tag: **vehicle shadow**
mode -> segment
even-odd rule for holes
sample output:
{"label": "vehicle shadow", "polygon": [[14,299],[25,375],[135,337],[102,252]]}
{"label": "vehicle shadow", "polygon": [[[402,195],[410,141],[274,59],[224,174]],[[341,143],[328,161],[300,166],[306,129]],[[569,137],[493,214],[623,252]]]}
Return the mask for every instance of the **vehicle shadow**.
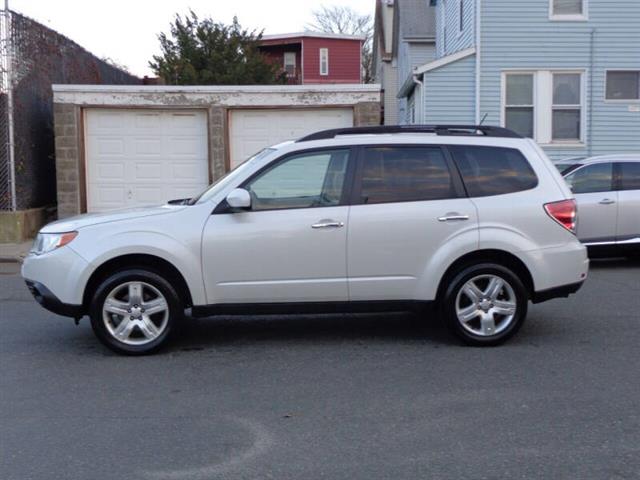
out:
{"label": "vehicle shadow", "polygon": [[346,314],[300,315],[223,316],[200,319],[188,319],[183,333],[170,349],[187,351],[204,349],[213,346],[263,343],[267,342],[300,344],[301,342],[318,343],[362,342],[372,343],[403,342],[424,344],[459,345],[446,329],[442,322],[434,315],[406,313],[389,313],[387,314]]}
{"label": "vehicle shadow", "polygon": [[607,258],[590,258],[590,269],[618,268],[640,268],[640,257],[636,258],[617,257]]}

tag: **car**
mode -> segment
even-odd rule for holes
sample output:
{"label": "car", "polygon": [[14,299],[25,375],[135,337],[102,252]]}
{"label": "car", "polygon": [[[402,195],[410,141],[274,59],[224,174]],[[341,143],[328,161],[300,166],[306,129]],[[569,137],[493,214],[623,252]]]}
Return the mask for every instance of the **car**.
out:
{"label": "car", "polygon": [[640,153],[634,154],[599,156],[573,161],[561,170],[578,203],[580,218],[577,230],[578,237],[588,248],[591,257],[614,256],[640,256]]}
{"label": "car", "polygon": [[544,152],[532,141],[504,128],[484,126],[385,126],[327,130],[260,151],[196,197],[155,207],[82,215],[48,224],[40,231],[21,271],[36,300],[53,312],[76,318],[89,315],[94,333],[107,347],[126,355],[148,354],[162,347],[180,330],[185,312],[194,317],[238,314],[395,311],[437,312],[464,343],[477,346],[500,345],[517,332],[526,318],[529,301],[539,302],[576,293],[587,276],[589,264],[585,247],[575,238],[576,206],[572,193]]}
{"label": "car", "polygon": [[568,158],[564,158],[560,160],[553,161],[555,167],[562,173],[574,167],[587,158],[588,157],[570,157]]}

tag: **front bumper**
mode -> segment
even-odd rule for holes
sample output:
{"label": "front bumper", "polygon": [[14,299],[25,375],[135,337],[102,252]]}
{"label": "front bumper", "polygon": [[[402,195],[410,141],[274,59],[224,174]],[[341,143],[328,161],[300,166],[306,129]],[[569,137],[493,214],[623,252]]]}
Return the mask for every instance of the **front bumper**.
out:
{"label": "front bumper", "polygon": [[58,299],[63,304],[82,305],[85,286],[92,271],[91,265],[78,254],[69,246],[64,246],[49,253],[38,255],[30,255],[25,258],[22,267],[22,277],[28,281],[45,287],[53,297]]}
{"label": "front bumper", "polygon": [[29,280],[25,280],[27,286],[37,302],[46,309],[56,314],[76,318],[81,318],[85,313],[82,305],[77,305],[64,303],[57,297],[45,286],[41,283]]}

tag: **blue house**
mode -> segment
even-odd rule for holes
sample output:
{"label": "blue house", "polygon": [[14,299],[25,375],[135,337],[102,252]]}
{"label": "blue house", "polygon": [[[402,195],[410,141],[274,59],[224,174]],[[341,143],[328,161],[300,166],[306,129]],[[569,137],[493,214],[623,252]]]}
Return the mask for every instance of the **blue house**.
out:
{"label": "blue house", "polygon": [[413,82],[405,82],[398,92],[398,97],[419,106],[414,117],[406,117],[407,123],[450,123],[473,124],[481,122],[505,126],[536,140],[552,158],[640,151],[640,0],[423,0],[431,6],[435,6],[436,58],[413,69]]}

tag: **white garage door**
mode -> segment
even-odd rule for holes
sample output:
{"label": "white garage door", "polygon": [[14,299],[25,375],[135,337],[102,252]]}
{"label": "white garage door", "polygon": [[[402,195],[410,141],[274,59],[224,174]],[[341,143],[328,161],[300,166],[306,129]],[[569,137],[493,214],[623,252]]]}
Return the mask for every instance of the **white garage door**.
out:
{"label": "white garage door", "polygon": [[96,212],[125,207],[160,204],[172,199],[191,197],[204,189],[209,182],[206,113],[201,111],[102,109],[88,109],[85,118],[86,170],[87,188],[87,211]]}
{"label": "white garage door", "polygon": [[349,108],[337,108],[335,109],[291,109],[235,110],[231,111],[230,124],[230,163],[233,168],[263,148],[288,140],[294,140],[300,137],[320,130],[353,126],[353,110]]}

